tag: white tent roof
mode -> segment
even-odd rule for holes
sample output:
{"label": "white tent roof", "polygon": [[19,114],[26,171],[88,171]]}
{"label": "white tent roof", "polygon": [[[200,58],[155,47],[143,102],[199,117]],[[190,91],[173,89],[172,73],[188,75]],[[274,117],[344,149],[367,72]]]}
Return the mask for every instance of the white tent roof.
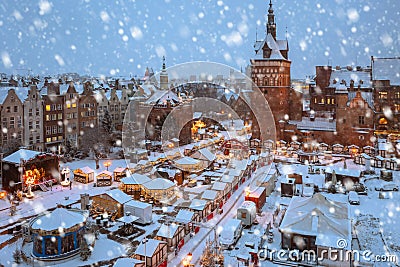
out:
{"label": "white tent roof", "polygon": [[40,154],[42,153],[40,152],[25,149],[21,149],[8,156],[3,159],[3,162],[7,162],[19,164],[21,159],[26,161],[31,159],[35,157]]}
{"label": "white tent roof", "polygon": [[50,231],[57,230],[61,227],[62,228],[67,229],[79,224],[83,224],[87,218],[87,214],[83,212],[61,208],[57,208],[49,213],[36,217],[32,225],[32,229],[39,229],[45,231]]}
{"label": "white tent roof", "polygon": [[337,241],[339,239],[343,239],[347,240],[348,247],[345,249],[349,249],[351,245],[351,225],[349,217],[349,204],[345,202],[333,201],[328,199],[320,193],[315,193],[312,198],[302,197],[293,197],[291,201],[279,228],[282,233],[293,233],[303,235],[316,236],[316,244],[322,246],[333,247],[338,248]]}
{"label": "white tent roof", "polygon": [[328,167],[327,169],[326,167],[325,173],[329,173],[331,174],[334,170],[336,174],[337,175],[353,177],[361,177],[361,170],[355,169],[350,169],[336,168],[334,169],[330,167]]}

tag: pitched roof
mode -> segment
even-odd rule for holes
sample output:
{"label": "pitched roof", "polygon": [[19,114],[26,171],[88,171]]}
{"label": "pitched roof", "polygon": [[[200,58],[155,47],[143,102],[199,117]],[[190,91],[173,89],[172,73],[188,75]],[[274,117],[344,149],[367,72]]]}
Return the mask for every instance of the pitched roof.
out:
{"label": "pitched roof", "polygon": [[27,161],[35,157],[40,154],[42,153],[40,152],[24,149],[19,149],[19,150],[8,156],[3,159],[3,162],[7,162],[19,164],[21,159]]}
{"label": "pitched roof", "polygon": [[103,193],[109,196],[121,204],[123,204],[132,200],[132,197],[123,192],[119,189],[114,189],[110,191],[105,191],[107,192]]}
{"label": "pitched roof", "polygon": [[146,239],[141,241],[135,252],[135,254],[144,256],[148,257],[152,257],[154,254],[157,248],[160,244],[165,244],[165,242],[163,241],[152,239]]}

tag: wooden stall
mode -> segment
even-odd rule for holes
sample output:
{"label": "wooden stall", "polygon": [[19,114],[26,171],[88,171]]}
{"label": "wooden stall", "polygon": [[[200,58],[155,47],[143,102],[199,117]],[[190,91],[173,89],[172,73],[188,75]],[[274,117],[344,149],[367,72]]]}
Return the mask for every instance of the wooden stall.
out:
{"label": "wooden stall", "polygon": [[167,267],[167,262],[168,254],[167,243],[163,241],[154,239],[144,239],[139,244],[135,252],[133,257],[137,259],[142,261],[146,261],[145,267]]}
{"label": "wooden stall", "polygon": [[112,183],[112,173],[110,171],[104,170],[103,169],[96,177],[96,185],[100,187],[103,186],[110,186]]}
{"label": "wooden stall", "polygon": [[119,182],[122,178],[126,177],[126,173],[127,169],[122,167],[116,167],[118,168],[114,169],[113,173],[114,179],[114,181]]}
{"label": "wooden stall", "polygon": [[74,179],[77,183],[78,182],[86,184],[94,181],[94,170],[86,166],[86,167],[76,169],[73,171],[74,175]]}
{"label": "wooden stall", "polygon": [[132,200],[132,197],[126,194],[118,189],[113,189],[115,190],[108,191],[102,194],[97,195],[92,197],[92,212],[101,214],[106,212],[110,215],[112,219],[116,219],[124,216],[124,204]]}

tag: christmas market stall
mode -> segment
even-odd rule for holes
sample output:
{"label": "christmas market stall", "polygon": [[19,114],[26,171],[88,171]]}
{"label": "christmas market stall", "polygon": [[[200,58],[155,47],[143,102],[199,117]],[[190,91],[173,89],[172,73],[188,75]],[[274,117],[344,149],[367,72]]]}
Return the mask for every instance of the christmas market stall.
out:
{"label": "christmas market stall", "polygon": [[175,183],[163,178],[157,178],[143,184],[142,187],[146,195],[159,201],[166,201],[170,200],[175,197]]}
{"label": "christmas market stall", "polygon": [[104,170],[97,174],[96,179],[96,185],[100,187],[103,186],[110,186],[112,183],[112,173],[110,171]]}
{"label": "christmas market stall", "polygon": [[79,170],[79,168],[73,171],[74,175],[74,180],[78,182],[86,184],[94,181],[94,171],[90,168],[86,166],[87,167],[80,168]]}
{"label": "christmas market stall", "polygon": [[11,191],[23,190],[24,191],[38,187],[45,191],[50,190],[46,187],[55,184],[60,179],[59,164],[59,159],[57,155],[48,153],[43,153],[35,151],[23,149],[21,149],[6,157],[2,161],[2,185],[4,189]]}
{"label": "christmas market stall", "polygon": [[124,204],[132,200],[132,197],[126,194],[117,188],[113,190],[107,191],[105,193],[93,196],[92,201],[92,205],[91,209],[93,217],[107,213],[110,217],[112,221],[123,216],[124,216]]}
{"label": "christmas market stall", "polygon": [[173,223],[169,224],[162,224],[157,233],[155,239],[167,242],[168,250],[172,252],[176,249],[180,249],[184,244],[184,237],[185,235],[183,226]]}
{"label": "christmas market stall", "polygon": [[116,167],[118,168],[114,169],[113,173],[114,177],[114,181],[119,182],[122,178],[126,177],[126,168],[120,167]]}
{"label": "christmas market stall", "polygon": [[145,183],[146,183],[152,180],[151,179],[144,175],[135,173],[130,176],[121,179],[120,189],[127,194],[132,195],[136,200],[140,199],[142,192],[142,188],[141,186]]}
{"label": "christmas market stall", "polygon": [[183,226],[185,231],[185,235],[187,235],[193,232],[197,233],[199,229],[199,226],[195,226],[194,223],[199,222],[199,215],[196,213],[192,211],[184,209],[180,209],[175,218],[175,222],[178,224]]}
{"label": "christmas market stall", "polygon": [[145,266],[158,267],[167,267],[167,260],[168,254],[167,247],[167,243],[163,241],[153,239],[149,239],[145,238],[145,239],[141,241],[134,254],[133,258],[146,262]]}
{"label": "christmas market stall", "polygon": [[30,231],[32,235],[33,247],[32,254],[39,259],[48,260],[54,260],[68,257],[78,253],[80,249],[82,241],[84,237],[86,221],[88,216],[88,212],[76,209],[57,208],[49,213],[41,214],[30,221]]}

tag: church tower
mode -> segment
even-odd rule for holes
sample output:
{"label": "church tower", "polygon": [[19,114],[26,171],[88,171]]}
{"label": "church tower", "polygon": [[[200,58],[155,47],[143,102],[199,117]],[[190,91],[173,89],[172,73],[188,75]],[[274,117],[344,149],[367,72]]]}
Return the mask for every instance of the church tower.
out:
{"label": "church tower", "polygon": [[168,90],[169,88],[168,82],[169,84],[168,78],[168,74],[166,70],[165,57],[164,55],[163,59],[162,70],[160,74],[160,89],[163,90]]}

